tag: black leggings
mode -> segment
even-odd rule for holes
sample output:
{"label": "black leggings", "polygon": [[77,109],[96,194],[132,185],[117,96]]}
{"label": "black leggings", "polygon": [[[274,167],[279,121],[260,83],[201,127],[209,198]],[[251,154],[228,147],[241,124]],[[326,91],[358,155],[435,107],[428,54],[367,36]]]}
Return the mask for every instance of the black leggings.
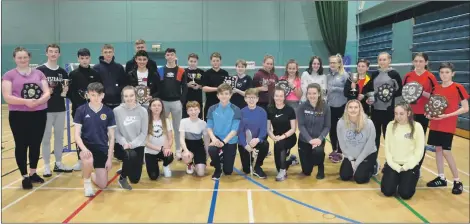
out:
{"label": "black leggings", "polygon": [[121,177],[124,178],[128,177],[130,182],[135,184],[139,182],[141,177],[144,155],[144,146],[138,147],[133,149],[129,149],[125,150],[120,144],[115,144],[115,149],[114,147],[115,152],[114,154],[120,158],[122,158],[123,163],[122,168]]}
{"label": "black leggings", "polygon": [[355,173],[352,167],[351,162],[346,158],[344,158],[340,168],[340,176],[341,180],[345,181],[349,181],[353,178],[356,183],[361,184],[368,183],[374,172],[374,167],[376,164],[377,152],[374,152],[366,157],[357,167]]}
{"label": "black leggings", "polygon": [[172,163],[174,159],[173,154],[169,154],[171,155],[165,157],[162,150],[159,153],[155,155],[153,154],[145,153],[145,159],[146,167],[148,175],[151,180],[155,180],[159,177],[160,173],[158,162],[160,160],[164,161],[163,162],[163,166],[167,166]]}
{"label": "black leggings", "polygon": [[312,149],[312,145],[299,140],[298,143],[299,154],[302,172],[305,176],[310,176],[312,172],[315,165],[319,167],[319,168],[323,168],[324,164],[325,154],[324,150],[325,144],[325,140],[323,140],[322,144]]}
{"label": "black leggings", "polygon": [[[15,156],[18,167],[22,176],[28,175],[27,168],[27,158],[29,156],[30,169],[36,169],[39,160],[41,143],[45,130],[47,118],[47,113],[45,109],[40,111],[33,111],[29,112],[23,111],[9,111],[9,120],[10,126],[15,142]],[[29,155],[27,156],[28,152],[29,147]]]}
{"label": "black leggings", "polygon": [[288,169],[291,164],[287,164],[287,157],[289,156],[291,148],[295,147],[296,141],[297,139],[295,134],[285,139],[274,143],[274,153],[275,165],[278,173],[280,169],[283,169],[288,170]]}
{"label": "black leggings", "polygon": [[419,177],[419,173],[420,165],[416,166],[412,169],[398,173],[386,164],[385,163],[383,170],[383,175],[381,183],[381,191],[384,195],[388,197],[393,196],[397,193],[397,186],[398,188],[398,195],[403,199],[410,199],[414,195],[416,191],[416,187]]}
{"label": "black leggings", "polygon": [[340,107],[330,107],[331,113],[331,125],[329,134],[332,147],[333,152],[334,151],[337,151],[338,153],[342,153],[338,140],[337,135],[337,124],[340,118],[343,116],[345,108],[345,105],[344,105]]}
{"label": "black leggings", "polygon": [[385,139],[387,125],[394,119],[394,113],[393,109],[390,109],[393,107],[389,107],[389,109],[385,110],[375,110],[375,108],[372,112],[371,119],[373,121],[376,132],[376,139],[375,139],[377,150],[379,150],[380,146],[381,135],[383,131],[383,135]]}
{"label": "black leggings", "polygon": [[[249,174],[250,172],[250,159],[252,163],[253,161],[254,163],[253,158],[250,154],[243,146],[239,145],[238,144],[238,149],[240,156],[242,167],[244,173]],[[255,168],[263,166],[263,162],[267,155],[269,150],[269,146],[265,140],[263,143],[258,143],[256,147],[254,147],[258,150],[259,150],[256,162],[253,166]]]}
{"label": "black leggings", "polygon": [[[211,158],[211,163],[214,167],[216,171],[224,170],[222,171],[226,175],[230,175],[232,174],[234,165],[237,147],[237,144],[227,144],[222,147],[223,157],[222,161],[221,161],[220,154],[219,147],[211,146],[210,146],[208,150]],[[222,162],[223,163],[223,167],[221,167],[221,162]]]}

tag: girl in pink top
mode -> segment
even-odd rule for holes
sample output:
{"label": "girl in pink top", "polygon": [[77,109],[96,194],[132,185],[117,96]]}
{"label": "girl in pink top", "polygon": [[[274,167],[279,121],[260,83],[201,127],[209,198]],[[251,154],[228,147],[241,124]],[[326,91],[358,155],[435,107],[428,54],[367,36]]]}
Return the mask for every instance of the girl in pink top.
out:
{"label": "girl in pink top", "polygon": [[[15,142],[15,155],[17,164],[23,178],[22,185],[24,189],[32,189],[32,183],[44,183],[43,179],[37,175],[36,170],[39,158],[41,141],[45,130],[47,115],[47,103],[50,97],[50,90],[45,75],[39,70],[30,68],[29,65],[31,55],[25,48],[17,47],[14,51],[13,56],[17,67],[5,73],[2,78],[2,93],[9,109],[9,120],[10,126]],[[27,151],[29,147],[30,173],[27,172]]]}
{"label": "girl in pink top", "polygon": [[300,76],[298,70],[298,64],[295,60],[291,59],[286,65],[285,74],[281,78],[281,80],[287,80],[292,90],[286,97],[286,104],[290,106],[296,111],[298,106],[299,106],[299,102],[302,96],[301,81]]}

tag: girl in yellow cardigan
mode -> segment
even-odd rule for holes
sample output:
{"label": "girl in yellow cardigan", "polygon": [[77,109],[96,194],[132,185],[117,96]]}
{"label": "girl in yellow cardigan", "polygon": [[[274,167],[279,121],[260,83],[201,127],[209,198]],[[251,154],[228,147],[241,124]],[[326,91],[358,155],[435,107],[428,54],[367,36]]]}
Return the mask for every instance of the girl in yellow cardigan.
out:
{"label": "girl in yellow cardigan", "polygon": [[390,122],[387,126],[385,141],[385,147],[386,163],[383,170],[383,175],[381,185],[381,191],[386,196],[394,196],[396,192],[402,199],[409,199],[414,195],[419,177],[420,161],[424,153],[425,138],[423,129],[421,123],[413,121],[413,113],[409,104],[402,103],[395,106],[394,111],[394,120]]}

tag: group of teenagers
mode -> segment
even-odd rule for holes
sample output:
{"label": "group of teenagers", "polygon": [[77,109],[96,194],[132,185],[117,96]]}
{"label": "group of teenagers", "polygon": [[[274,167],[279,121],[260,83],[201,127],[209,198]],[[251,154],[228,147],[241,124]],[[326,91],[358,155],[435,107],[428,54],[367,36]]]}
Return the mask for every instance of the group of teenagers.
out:
{"label": "group of teenagers", "polygon": [[[136,40],[135,45],[136,55],[123,66],[115,61],[114,48],[107,44],[103,46],[98,65],[90,66],[90,51],[84,47],[77,52],[79,66],[69,74],[57,64],[61,48],[54,43],[46,47],[47,62],[37,68],[29,68],[31,54],[25,48],[19,47],[14,50],[13,56],[17,67],[5,73],[2,79],[2,92],[9,109],[9,122],[14,137],[16,162],[23,178],[22,185],[24,189],[32,189],[34,183],[45,183],[36,172],[41,144],[43,148],[44,177],[50,177],[51,134],[54,129],[54,172],[71,172],[76,169],[83,172],[85,196],[94,196],[93,183],[100,188],[106,188],[113,157],[122,161],[122,168],[118,170],[120,187],[131,190],[130,182],[136,184],[140,181],[144,163],[150,180],[156,180],[160,175],[159,160],[162,164],[163,176],[172,177],[170,166],[175,159],[187,163],[186,173],[205,176],[208,157],[214,169],[211,179],[218,180],[223,175],[231,175],[238,150],[244,173],[267,179],[262,167],[265,159],[270,153],[270,138],[274,144],[274,159],[277,172],[276,181],[286,180],[289,166],[299,164],[297,157],[289,152],[297,145],[302,174],[309,177],[317,166],[316,179],[324,179],[325,145],[330,142],[333,150],[328,157],[333,163],[341,163],[339,174],[341,180],[367,184],[380,170],[378,153],[382,133],[384,137],[385,163],[382,171],[381,192],[387,196],[397,195],[407,200],[414,195],[425,153],[425,137],[429,125],[428,145],[435,146],[438,177],[428,182],[427,187],[448,186],[444,173],[444,157],[448,163],[454,177],[452,193],[461,195],[463,188],[451,150],[458,115],[468,112],[468,93],[462,85],[453,82],[454,68],[451,63],[442,63],[439,68],[440,84],[428,69],[428,56],[423,53],[413,55],[413,69],[402,78],[390,65],[392,57],[387,53],[378,54],[378,70],[369,73],[369,62],[361,58],[357,63],[358,82],[353,82],[344,67],[341,55],[329,56],[329,72],[324,71],[321,57],[311,57],[307,69],[301,75],[296,60],[288,60],[284,75],[278,76],[274,68],[274,57],[267,55],[263,60],[263,65],[253,77],[246,75],[247,61],[236,60],[235,84],[226,83],[228,72],[220,67],[222,58],[217,51],[209,56],[212,68],[205,71],[198,68],[198,55],[193,53],[188,56],[188,66],[184,69],[176,64],[176,49],[170,48],[165,50],[166,65],[158,67],[155,61],[149,58],[144,40]],[[66,112],[64,102],[65,97],[71,101],[78,161],[72,168],[62,162],[63,135]],[[417,101],[410,103],[396,103],[395,98],[401,96],[403,86],[410,82],[417,82],[423,86],[423,92]],[[431,95],[442,95],[448,100],[448,106],[442,115],[431,117],[424,112]],[[378,88],[385,84],[395,87],[389,100],[377,99]],[[150,93],[141,97],[139,86],[146,86]],[[276,85],[280,80],[286,80],[289,88]],[[27,163],[28,156],[30,169],[28,174]],[[203,93],[207,97],[203,104]]]}

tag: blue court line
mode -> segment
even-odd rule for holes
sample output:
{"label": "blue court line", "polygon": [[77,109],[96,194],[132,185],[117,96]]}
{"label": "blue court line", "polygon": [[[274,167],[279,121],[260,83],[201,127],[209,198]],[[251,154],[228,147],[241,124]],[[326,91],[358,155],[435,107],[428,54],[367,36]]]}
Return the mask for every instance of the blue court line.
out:
{"label": "blue court line", "polygon": [[218,193],[219,184],[219,180],[216,180],[214,186],[214,190],[212,195],[211,206],[209,212],[208,219],[207,223],[213,223],[213,221],[215,210],[216,204]]}
{"label": "blue court line", "polygon": [[236,168],[234,168],[235,171],[249,181],[258,186],[275,194],[285,199],[290,200],[290,201],[301,205],[311,209],[325,214],[329,214],[333,215],[338,218],[348,222],[355,223],[361,223],[358,221],[356,221],[340,215],[326,211],[317,207],[313,206],[297,200],[295,199],[270,188],[262,184],[243,173],[239,170]]}

